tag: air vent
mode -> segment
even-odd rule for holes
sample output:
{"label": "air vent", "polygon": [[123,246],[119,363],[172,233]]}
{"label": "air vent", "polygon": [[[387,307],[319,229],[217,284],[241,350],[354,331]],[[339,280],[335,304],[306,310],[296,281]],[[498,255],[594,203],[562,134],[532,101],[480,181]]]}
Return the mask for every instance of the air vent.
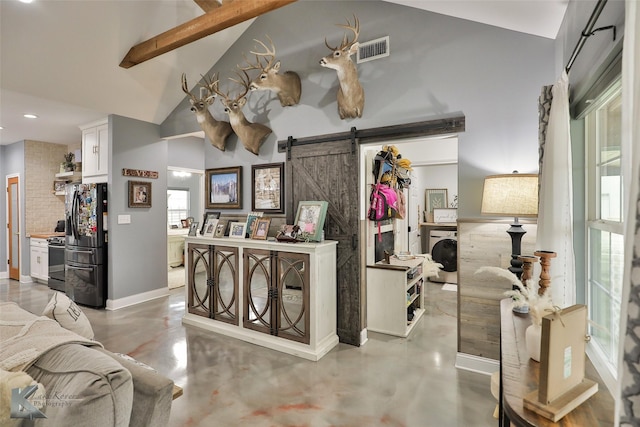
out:
{"label": "air vent", "polygon": [[366,42],[360,43],[357,54],[357,63],[365,62],[389,56],[390,52],[389,51],[389,35],[384,37]]}

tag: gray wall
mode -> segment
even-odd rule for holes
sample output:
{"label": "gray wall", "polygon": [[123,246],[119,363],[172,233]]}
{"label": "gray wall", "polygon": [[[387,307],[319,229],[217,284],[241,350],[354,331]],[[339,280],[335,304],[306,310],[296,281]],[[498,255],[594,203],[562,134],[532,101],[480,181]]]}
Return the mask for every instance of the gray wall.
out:
{"label": "gray wall", "polygon": [[184,137],[175,139],[168,140],[168,166],[200,170],[205,170],[205,155],[203,139],[195,137]]}
{"label": "gray wall", "polygon": [[[523,172],[537,172],[537,99],[541,86],[554,80],[554,41],[397,5],[375,1],[314,1],[295,3],[258,18],[210,71],[220,72],[222,91],[228,90],[228,78],[236,65],[243,62],[241,53],[254,49],[254,38],[264,39],[266,33],[274,40],[283,70],[295,70],[302,78],[302,96],[300,106],[282,108],[275,97],[265,92],[252,92],[245,113],[250,120],[268,124],[273,131],[257,157],[244,149],[234,136],[226,151],[222,153],[205,143],[206,168],[243,165],[244,169],[243,186],[250,188],[250,164],[284,161],[284,155],[276,152],[276,142],[289,136],[300,137],[347,131],[353,126],[362,129],[420,121],[446,113],[461,111],[466,115],[466,132],[459,136],[459,217],[480,217],[480,192],[485,175],[516,170]],[[359,74],[367,97],[362,119],[339,120],[335,98],[337,85],[336,72],[319,66],[318,60],[330,52],[324,45],[324,37],[331,45],[339,44],[344,30],[336,26],[354,13],[359,17],[361,29],[360,41],[390,35],[390,57],[358,65]],[[163,136],[178,135],[199,130],[186,98],[161,125]],[[216,102],[211,109],[216,118],[224,118],[221,102]],[[242,212],[250,209],[250,193],[244,191]],[[196,76],[188,76],[194,85]]]}
{"label": "gray wall", "polygon": [[[26,275],[30,268],[30,253],[29,242],[24,231],[26,222],[25,217],[25,176],[24,141],[20,141],[9,145],[0,145],[0,175],[2,178],[2,185],[6,185],[6,175],[19,174],[19,190],[20,194],[19,207],[20,222],[22,227],[19,241],[20,249],[20,271],[21,275]],[[7,253],[7,238],[6,225],[8,221],[6,214],[7,205],[6,202],[6,192],[0,199],[0,223],[4,225],[0,229],[0,276],[6,275],[8,278]]]}
{"label": "gray wall", "polygon": [[[118,299],[167,287],[167,273],[166,197],[167,179],[167,142],[160,139],[158,125],[113,115],[108,118],[112,153],[109,187],[109,299]],[[128,184],[129,180],[152,182],[152,208],[128,208]],[[149,179],[123,176],[121,172],[123,168],[158,171],[159,179]],[[118,215],[131,215],[131,224],[118,224]]]}

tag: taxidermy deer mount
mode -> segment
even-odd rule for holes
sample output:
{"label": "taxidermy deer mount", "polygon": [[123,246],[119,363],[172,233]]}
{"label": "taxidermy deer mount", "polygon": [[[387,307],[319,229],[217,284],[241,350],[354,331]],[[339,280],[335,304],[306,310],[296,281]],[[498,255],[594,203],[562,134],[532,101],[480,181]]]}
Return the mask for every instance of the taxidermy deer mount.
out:
{"label": "taxidermy deer mount", "polygon": [[340,86],[337,95],[338,111],[341,119],[350,118],[358,118],[362,117],[364,105],[364,91],[359,81],[357,69],[350,56],[357,52],[359,44],[357,41],[359,34],[359,20],[354,16],[354,23],[352,26],[348,19],[346,25],[340,24],[336,24],[353,32],[354,36],[353,41],[349,41],[345,33],[342,42],[339,46],[334,48],[330,46],[325,37],[325,45],[333,52],[329,55],[324,57],[320,60],[320,65],[324,67],[336,70]]}
{"label": "taxidermy deer mount", "polygon": [[216,80],[212,86],[212,90],[221,97],[221,101],[225,108],[225,112],[229,115],[231,127],[241,141],[244,148],[258,156],[260,147],[272,130],[266,126],[259,123],[251,123],[246,119],[242,110],[247,100],[246,95],[249,91],[250,79],[245,70],[241,70],[245,77],[238,74],[240,80],[231,78],[229,79],[241,85],[245,90],[235,98],[230,98],[228,93],[224,94],[219,91],[218,84]]}
{"label": "taxidermy deer mount", "polygon": [[225,151],[226,141],[227,137],[233,132],[231,125],[228,122],[215,120],[208,109],[215,99],[215,94],[212,87],[218,82],[217,75],[210,78],[203,76],[204,84],[197,85],[206,89],[206,97],[196,98],[188,89],[186,74],[182,73],[182,89],[189,97],[191,105],[190,110],[194,112],[198,123],[212,145],[222,151]]}
{"label": "taxidermy deer mount", "polygon": [[[282,74],[278,74],[281,65],[280,61],[276,61],[274,65],[276,52],[275,45],[269,36],[267,36],[271,46],[269,49],[261,40],[253,39],[263,47],[265,52],[261,52],[249,51],[256,56],[256,63],[251,63],[245,56],[245,62],[249,65],[246,67],[238,67],[242,70],[247,71],[255,69],[260,70],[260,74],[250,83],[250,90],[269,90],[276,93],[282,106],[292,106],[298,104],[301,96],[301,81],[299,75],[292,71],[287,71]],[[266,59],[263,66],[262,58]]]}

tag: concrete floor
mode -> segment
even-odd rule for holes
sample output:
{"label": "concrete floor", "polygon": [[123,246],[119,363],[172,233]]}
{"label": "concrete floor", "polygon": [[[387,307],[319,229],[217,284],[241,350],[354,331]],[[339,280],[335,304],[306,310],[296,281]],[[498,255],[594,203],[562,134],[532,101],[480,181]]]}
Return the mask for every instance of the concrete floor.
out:
{"label": "concrete floor", "polygon": [[[173,402],[169,425],[186,427],[283,426],[352,426],[356,427],[391,426],[443,427],[452,426],[496,426],[498,421],[491,417],[496,403],[490,392],[490,376],[455,369],[456,343],[456,292],[444,291],[441,284],[427,283],[425,297],[426,313],[409,338],[404,339],[370,332],[368,342],[359,348],[341,343],[318,362],[313,362],[181,324],[185,308],[184,288],[173,289],[168,297],[114,311],[83,308],[93,327],[97,339],[109,350],[127,354],[155,368],[184,389],[184,395]],[[40,314],[54,291],[42,284],[24,284],[0,278],[0,300],[16,302],[29,311]]]}

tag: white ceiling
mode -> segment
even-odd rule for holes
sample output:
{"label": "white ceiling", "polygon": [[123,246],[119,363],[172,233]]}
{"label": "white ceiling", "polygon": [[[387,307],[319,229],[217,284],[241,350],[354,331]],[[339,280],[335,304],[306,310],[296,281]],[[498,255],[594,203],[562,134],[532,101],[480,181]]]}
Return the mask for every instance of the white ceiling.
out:
{"label": "white ceiling", "polygon": [[[36,0],[30,5],[13,0],[0,0],[0,127],[0,144],[9,144],[26,139],[66,144],[80,143],[80,133],[78,126],[114,114],[160,124],[184,97],[180,87],[180,75],[185,72],[192,88],[202,73],[206,73],[253,21],[245,22],[128,69],[119,68],[120,61],[132,46],[202,14],[202,10],[191,0],[168,0],[158,1],[136,0]],[[388,0],[391,2],[549,38],[555,39],[569,0],[450,0],[440,1],[418,0]],[[23,113],[37,114],[39,119],[25,119]]]}

